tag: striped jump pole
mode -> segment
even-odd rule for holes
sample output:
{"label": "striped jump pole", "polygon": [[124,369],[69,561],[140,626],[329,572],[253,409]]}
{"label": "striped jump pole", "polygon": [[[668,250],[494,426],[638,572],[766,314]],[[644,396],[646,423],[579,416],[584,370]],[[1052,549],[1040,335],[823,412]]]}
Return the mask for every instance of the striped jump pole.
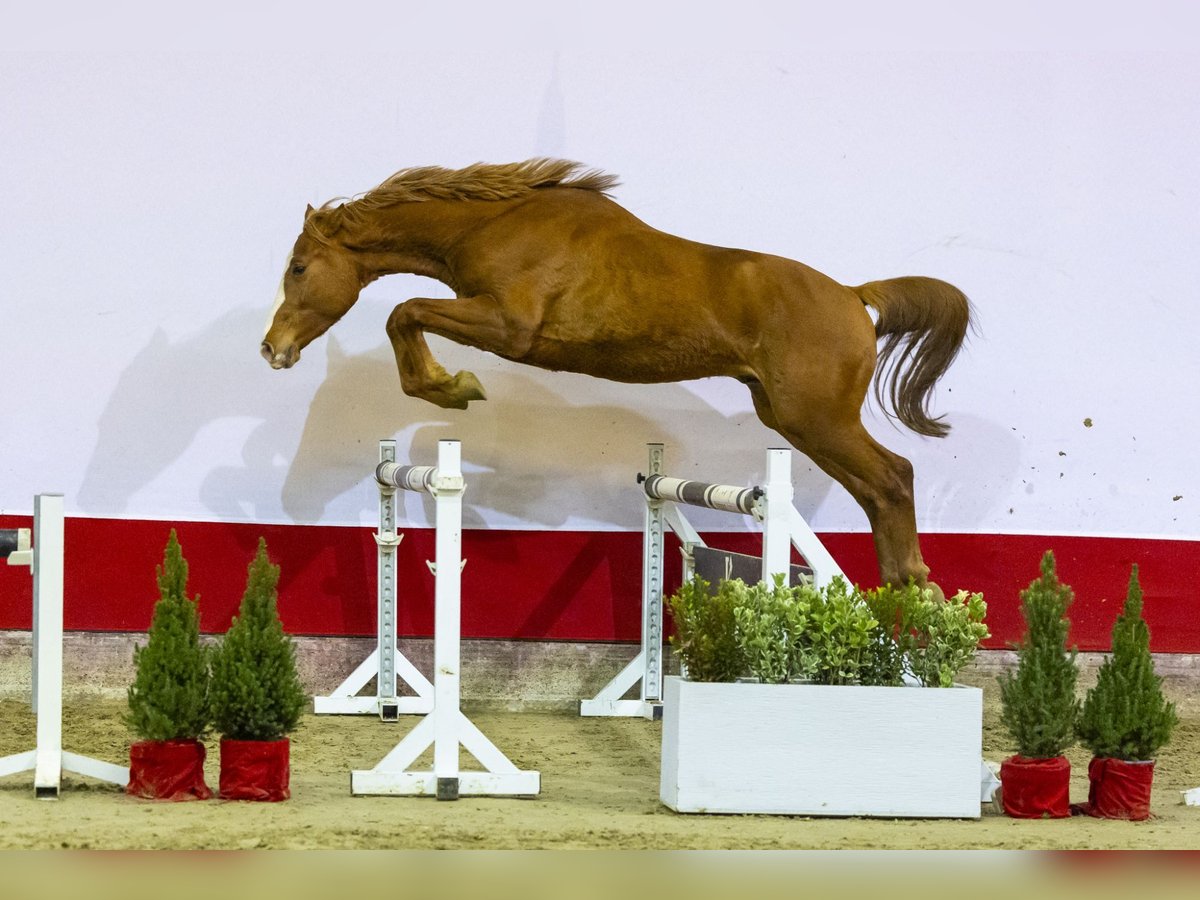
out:
{"label": "striped jump pole", "polygon": [[[462,496],[466,487],[461,470],[461,449],[459,441],[439,440],[437,466],[402,466],[391,459],[381,462],[375,475],[382,488],[424,493],[434,497],[436,517],[435,560],[429,564],[435,578],[435,614],[433,708],[373,769],[351,772],[351,793],[357,795],[426,795],[449,801],[465,795],[532,796],[540,792],[540,772],[519,770],[460,710],[460,673],[462,534],[461,514]],[[460,747],[464,748],[484,767],[484,771],[460,770]],[[414,772],[410,767],[432,745],[433,768]]]}
{"label": "striped jump pole", "polygon": [[[22,528],[20,529],[0,529],[0,559],[8,560],[15,554],[25,554],[31,549],[31,536],[30,529]],[[24,556],[18,556],[10,565],[27,564],[24,560]]]}
{"label": "striped jump pole", "polygon": [[[680,508],[690,506],[752,517],[763,523],[763,551],[756,575],[768,584],[779,574],[793,582],[799,577],[809,577],[820,587],[843,573],[792,503],[791,450],[767,449],[764,485],[747,487],[676,478],[663,474],[663,444],[654,442],[648,445],[648,472],[637,477],[646,503],[643,538],[642,627],[640,652],[592,699],[580,701],[581,716],[640,716],[653,719],[660,718],[662,693],[664,544],[666,529],[674,532],[683,544],[683,579],[686,583],[694,574],[696,557],[702,550],[712,553]],[[804,568],[791,565],[791,552],[794,545],[808,565]],[[626,699],[626,695],[640,682],[639,697]]]}

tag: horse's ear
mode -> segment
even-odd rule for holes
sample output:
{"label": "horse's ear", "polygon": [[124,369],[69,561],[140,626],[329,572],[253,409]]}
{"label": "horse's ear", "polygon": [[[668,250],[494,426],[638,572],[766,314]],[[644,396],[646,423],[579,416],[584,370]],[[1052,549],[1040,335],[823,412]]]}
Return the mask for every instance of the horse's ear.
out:
{"label": "horse's ear", "polygon": [[305,218],[306,222],[310,216],[314,213],[314,208],[310,203],[306,207]]}

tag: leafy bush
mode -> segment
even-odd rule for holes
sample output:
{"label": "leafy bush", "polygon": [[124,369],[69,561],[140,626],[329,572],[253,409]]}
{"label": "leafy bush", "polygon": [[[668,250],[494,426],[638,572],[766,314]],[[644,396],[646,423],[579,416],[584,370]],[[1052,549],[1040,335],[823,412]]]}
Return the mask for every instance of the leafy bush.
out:
{"label": "leafy bush", "polygon": [[981,595],[961,593],[948,601],[935,599],[932,591],[911,585],[862,593],[838,577],[821,590],[810,584],[788,587],[779,576],[773,585],[749,586],[738,580],[722,581],[715,597],[709,596],[709,584],[698,577],[667,600],[679,633],[671,640],[691,681],[732,681],[747,674],[765,683],[808,681],[823,684],[899,685],[909,673],[928,686],[950,686],[959,670],[971,661],[980,641],[989,635],[983,621],[986,608]]}
{"label": "leafy bush", "polygon": [[907,654],[912,674],[925,686],[951,687],[957,673],[974,659],[979,643],[990,635],[985,623],[986,605],[981,594],[962,591],[950,598],[938,599],[929,588],[920,591],[920,597],[909,612],[914,628],[914,642]]}
{"label": "leafy bush", "polygon": [[878,623],[868,647],[862,675],[863,683],[887,686],[902,686],[905,674],[911,674],[909,658],[917,643],[913,612],[922,600],[922,590],[911,581],[906,587],[896,588],[890,585],[862,593],[862,600]]}
{"label": "leafy bush", "polygon": [[1133,565],[1123,610],[1115,622],[1112,634],[1112,654],[1101,666],[1096,684],[1085,696],[1076,729],[1077,738],[1097,757],[1109,757],[1127,760],[1151,760],[1167,742],[1178,720],[1174,705],[1166,700],[1162,691],[1162,678],[1154,674],[1149,645],[1149,630],[1142,616],[1143,599],[1138,578],[1138,567]]}
{"label": "leafy bush", "polygon": [[803,623],[804,613],[794,600],[792,590],[784,586],[780,577],[773,588],[768,588],[764,581],[752,587],[736,580],[728,582],[734,595],[735,638],[749,675],[765,683],[786,683],[792,676],[793,646],[796,639],[795,628],[797,619]]}
{"label": "leafy bush", "polygon": [[818,589],[808,584],[798,589],[809,597],[811,608],[809,629],[806,635],[815,661],[813,678],[817,683],[834,685],[859,683],[872,641],[878,634],[878,623],[865,603],[861,602],[861,595],[841,577],[835,577],[825,589]]}
{"label": "leafy bush", "polygon": [[128,708],[126,723],[142,740],[157,741],[199,739],[206,732],[209,722],[209,659],[207,651],[200,643],[197,599],[187,597],[188,566],[173,528],[165,548],[163,564],[155,568],[160,597],[154,608],[146,645],[134,649],[135,679],[127,691]]}
{"label": "leafy bush", "polygon": [[734,609],[745,588],[740,581],[722,581],[716,596],[710,596],[708,582],[697,576],[685,584],[665,601],[674,621],[676,632],[669,641],[678,654],[689,679],[700,682],[734,681],[744,673],[745,662],[736,637]]}
{"label": "leafy bush", "polygon": [[267,557],[265,540],[260,539],[256,556],[249,566],[247,585],[240,609],[214,655],[212,693],[214,725],[223,736],[230,739],[268,741],[280,739],[294,729],[307,700],[296,671],[294,646],[283,630],[277,612],[277,585],[280,571]]}
{"label": "leafy bush", "polygon": [[1021,611],[1026,624],[1026,632],[1017,648],[1018,667],[1015,673],[1000,676],[1002,720],[1016,743],[1019,755],[1029,758],[1055,758],[1072,744],[1079,707],[1075,694],[1077,674],[1075,649],[1067,650],[1066,644],[1070,623],[1065,614],[1074,597],[1071,589],[1058,581],[1053,553],[1048,551],[1041,562],[1042,575],[1021,594]]}

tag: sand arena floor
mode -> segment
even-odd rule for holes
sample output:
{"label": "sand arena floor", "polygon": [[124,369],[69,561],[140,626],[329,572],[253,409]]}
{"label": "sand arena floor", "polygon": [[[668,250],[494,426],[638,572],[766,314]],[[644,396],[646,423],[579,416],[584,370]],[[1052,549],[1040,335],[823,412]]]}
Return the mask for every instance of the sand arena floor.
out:
{"label": "sand arena floor", "polygon": [[[350,796],[349,770],[372,767],[418,719],[412,716],[393,726],[369,717],[305,717],[292,742],[292,800],[277,805],[222,801],[158,803],[129,798],[115,788],[70,777],[59,801],[35,800],[29,774],[0,779],[0,848],[724,848],[1059,848],[1200,849],[1200,808],[1183,806],[1180,791],[1200,786],[1200,693],[1193,682],[1170,680],[1167,687],[1181,708],[1181,726],[1157,762],[1152,821],[1133,823],[1078,818],[1054,821],[1015,821],[987,809],[979,821],[844,819],[790,817],[678,815],[657,801],[661,724],[643,720],[583,719],[568,714],[477,711],[470,716],[516,765],[542,772],[542,794],[536,799],[465,798],[451,803],[424,798]],[[125,706],[119,699],[67,699],[64,748],[115,762],[127,760],[131,736],[120,720]],[[33,746],[34,719],[26,703],[0,700],[0,756]],[[984,675],[975,682],[985,687],[984,755],[996,761],[1012,752],[1000,723],[996,680]],[[1072,800],[1086,799],[1086,752],[1076,748],[1069,755],[1073,764]],[[210,786],[217,786],[216,741],[210,741],[207,775]]]}

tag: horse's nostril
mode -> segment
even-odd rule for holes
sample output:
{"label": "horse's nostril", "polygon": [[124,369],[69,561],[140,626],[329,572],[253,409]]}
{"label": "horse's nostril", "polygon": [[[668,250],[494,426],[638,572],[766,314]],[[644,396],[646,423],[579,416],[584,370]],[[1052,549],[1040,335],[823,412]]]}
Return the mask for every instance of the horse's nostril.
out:
{"label": "horse's nostril", "polygon": [[264,359],[270,362],[274,354],[272,345],[267,341],[263,341],[260,348],[260,352]]}

